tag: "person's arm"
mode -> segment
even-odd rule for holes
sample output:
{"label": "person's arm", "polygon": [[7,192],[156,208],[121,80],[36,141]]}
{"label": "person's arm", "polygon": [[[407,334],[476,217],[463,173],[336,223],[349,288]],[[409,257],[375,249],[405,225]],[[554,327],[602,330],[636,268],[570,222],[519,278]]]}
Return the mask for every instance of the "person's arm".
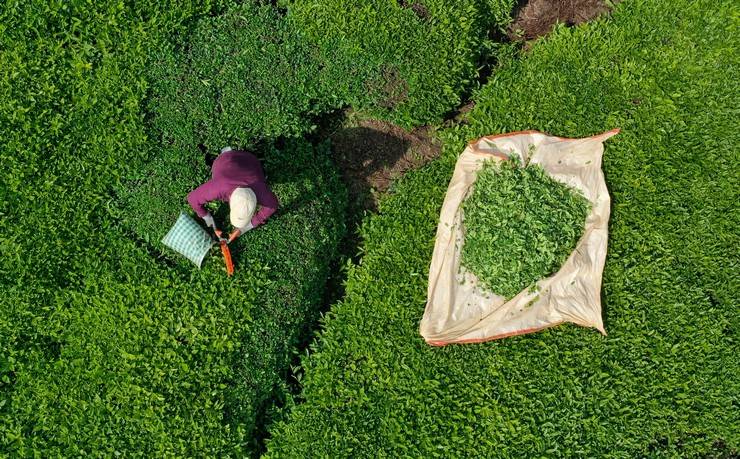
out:
{"label": "person's arm", "polygon": [[260,208],[253,216],[250,223],[252,228],[256,228],[262,224],[271,216],[275,213],[279,205],[277,197],[264,182],[252,187],[258,202]]}
{"label": "person's arm", "polygon": [[187,196],[187,201],[199,217],[203,218],[209,226],[213,226],[213,220],[205,206],[209,201],[215,200],[218,196],[218,191],[215,183],[211,180],[209,180],[191,192]]}

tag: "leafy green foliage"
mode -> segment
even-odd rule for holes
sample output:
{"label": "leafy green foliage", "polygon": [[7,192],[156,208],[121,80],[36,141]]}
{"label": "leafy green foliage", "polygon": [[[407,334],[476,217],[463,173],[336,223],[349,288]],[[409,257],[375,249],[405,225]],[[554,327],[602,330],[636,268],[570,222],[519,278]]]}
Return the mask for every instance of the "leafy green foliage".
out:
{"label": "leafy green foliage", "polygon": [[157,152],[156,156],[149,163],[145,163],[137,170],[132,170],[124,179],[116,190],[116,205],[111,208],[114,214],[136,237],[149,244],[161,248],[161,240],[176,220],[180,212],[189,209],[185,198],[188,193],[210,178],[210,170],[197,148],[178,148],[167,146]]}
{"label": "leafy green foliage", "polygon": [[490,43],[486,38],[490,29],[496,30],[508,23],[514,2],[510,0],[417,0],[413,1],[377,0],[350,2],[339,0],[285,0],[279,3],[287,7],[289,19],[330,58],[325,72],[337,97],[370,116],[389,120],[407,127],[437,121],[460,104],[462,93],[472,87],[478,74],[477,63],[483,51]]}
{"label": "leafy green foliage", "polygon": [[[503,63],[478,95],[468,124],[446,131],[444,156],[424,169],[407,175],[362,228],[365,244],[361,265],[350,268],[345,299],[328,314],[321,337],[304,363],[303,402],[292,411],[289,421],[274,426],[267,457],[544,457],[734,457],[740,448],[740,411],[735,409],[740,391],[737,301],[740,291],[737,273],[740,219],[736,210],[740,189],[737,150],[740,138],[736,125],[740,96],[736,78],[740,60],[736,1],[619,2],[612,16],[577,28],[560,27],[519,59]],[[617,127],[623,132],[606,143],[603,167],[612,198],[609,250],[603,277],[603,306],[607,337],[569,324],[533,334],[476,345],[428,347],[417,332],[425,304],[428,272],[439,213],[457,156],[468,140],[500,132],[535,129],[575,138],[591,135]]]}
{"label": "leafy green foliage", "polygon": [[538,165],[521,166],[515,159],[496,163],[486,162],[479,171],[470,193],[463,203],[465,240],[462,250],[462,265],[477,276],[482,286],[497,294],[510,298],[540,279],[557,271],[574,249],[583,232],[590,205],[582,194],[553,179]]}
{"label": "leafy green foliage", "polygon": [[[329,264],[342,233],[344,191],[327,157],[327,145],[314,147],[295,140],[280,149],[267,145],[259,150],[283,208],[265,225],[242,237],[233,247],[237,273],[228,279],[216,250],[199,272],[183,260],[162,258],[154,243],[173,222],[162,209],[180,209],[186,206],[182,192],[208,173],[202,159],[192,151],[162,144],[147,127],[144,109],[148,97],[150,53],[162,49],[167,39],[178,41],[203,17],[221,13],[229,1],[188,5],[99,2],[93,4],[25,2],[10,4],[0,10],[0,120],[2,138],[0,180],[0,449],[0,456],[55,457],[137,455],[148,457],[243,456],[258,451],[256,431],[272,404],[285,399],[286,379],[295,345],[316,315]],[[157,197],[149,205],[135,190]]]}
{"label": "leafy green foliage", "polygon": [[201,19],[184,44],[163,43],[153,54],[148,74],[153,88],[150,104],[156,126],[162,134],[164,143],[180,149],[202,144],[213,151],[226,144],[251,145],[258,139],[300,135],[313,129],[316,115],[349,105],[366,115],[384,118],[409,126],[438,120],[459,105],[462,93],[471,89],[477,76],[478,60],[493,43],[486,38],[491,29],[499,29],[507,24],[513,0],[417,1],[373,0],[369,2],[308,2],[298,0],[282,2],[287,8],[287,16],[281,16],[276,8],[251,1],[229,9],[223,15]]}
{"label": "leafy green foliage", "polygon": [[[342,232],[343,190],[329,162],[326,144],[317,151],[305,143],[291,142],[283,152],[272,148],[265,163],[283,207],[265,225],[243,236],[232,247],[237,273],[228,279],[217,251],[205,262],[203,271],[193,270],[187,261],[173,258],[167,267],[156,262],[146,245],[135,245],[119,235],[107,233],[107,243],[120,252],[118,263],[103,259],[88,267],[83,286],[57,290],[37,307],[30,303],[17,303],[28,294],[13,289],[7,302],[9,348],[21,347],[29,333],[37,336],[28,361],[17,361],[12,370],[13,379],[3,426],[10,451],[71,455],[83,453],[106,455],[119,451],[135,451],[145,455],[240,455],[260,449],[254,437],[260,417],[268,407],[286,398],[285,379],[296,344],[316,317],[330,261]],[[10,328],[17,318],[21,329]],[[23,426],[43,426],[31,431]]]}
{"label": "leafy green foliage", "polygon": [[201,19],[186,43],[176,45],[165,43],[154,55],[149,72],[153,87],[151,105],[155,125],[163,137],[163,144],[186,150],[202,143],[211,152],[229,144],[248,145],[257,139],[299,135],[313,128],[311,115],[330,110],[339,104],[334,98],[331,83],[325,80],[323,68],[329,65],[326,57],[302,38],[289,21],[284,20],[271,5],[260,6],[251,1],[230,9],[223,15]]}

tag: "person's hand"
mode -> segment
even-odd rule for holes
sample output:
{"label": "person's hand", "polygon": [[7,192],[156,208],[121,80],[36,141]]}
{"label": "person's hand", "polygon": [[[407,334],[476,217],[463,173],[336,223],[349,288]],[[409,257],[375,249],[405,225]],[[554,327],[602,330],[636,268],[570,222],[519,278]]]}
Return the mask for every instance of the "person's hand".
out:
{"label": "person's hand", "polygon": [[223,232],[220,230],[216,228],[214,228],[214,232],[217,237],[217,239],[219,243],[224,242],[229,242],[229,240],[223,236]]}
{"label": "person's hand", "polygon": [[203,219],[207,226],[212,228],[216,229],[215,222],[213,218],[209,212],[206,216],[203,217]]}
{"label": "person's hand", "polygon": [[241,235],[241,231],[239,229],[235,229],[230,235],[228,241],[228,243],[231,243]]}

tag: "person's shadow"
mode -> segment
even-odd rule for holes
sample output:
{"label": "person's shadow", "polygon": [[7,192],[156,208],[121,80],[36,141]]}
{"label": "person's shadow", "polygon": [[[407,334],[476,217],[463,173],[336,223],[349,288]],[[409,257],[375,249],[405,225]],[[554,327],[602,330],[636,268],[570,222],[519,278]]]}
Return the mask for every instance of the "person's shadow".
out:
{"label": "person's shadow", "polygon": [[363,208],[374,210],[376,205],[374,193],[386,191],[394,178],[394,170],[398,162],[408,152],[411,142],[405,135],[364,126],[341,129],[332,135],[333,156],[341,172],[353,201]]}

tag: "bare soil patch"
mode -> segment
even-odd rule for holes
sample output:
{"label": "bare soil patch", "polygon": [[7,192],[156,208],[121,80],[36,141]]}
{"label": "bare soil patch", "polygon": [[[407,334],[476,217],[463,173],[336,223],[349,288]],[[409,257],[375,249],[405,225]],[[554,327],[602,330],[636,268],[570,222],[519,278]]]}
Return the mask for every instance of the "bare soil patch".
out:
{"label": "bare soil patch", "polygon": [[441,148],[433,135],[432,129],[428,127],[417,128],[410,132],[392,123],[372,119],[356,121],[340,128],[330,135],[335,161],[340,169],[348,186],[351,200],[364,209],[376,210],[379,194],[387,191],[392,182],[408,171],[419,167],[439,156]]}
{"label": "bare soil patch", "polygon": [[563,23],[570,27],[593,19],[604,13],[610,11],[610,7],[605,0],[530,0],[520,8],[513,22],[509,28],[508,36],[512,40],[532,40],[550,33],[556,23]]}
{"label": "bare soil patch", "polygon": [[425,20],[429,20],[429,13],[427,7],[421,3],[414,1],[399,0],[398,3],[403,8],[410,8],[420,19]]}
{"label": "bare soil patch", "polygon": [[380,77],[375,80],[370,80],[365,83],[366,88],[369,93],[377,95],[378,106],[391,110],[408,100],[409,90],[407,81],[402,78],[397,68],[393,66],[386,66],[382,68]]}

